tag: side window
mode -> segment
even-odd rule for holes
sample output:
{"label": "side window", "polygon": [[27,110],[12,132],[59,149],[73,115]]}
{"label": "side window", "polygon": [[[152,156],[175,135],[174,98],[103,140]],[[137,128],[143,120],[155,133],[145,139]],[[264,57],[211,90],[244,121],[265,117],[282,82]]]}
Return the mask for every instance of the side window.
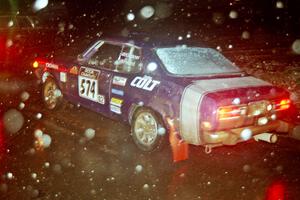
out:
{"label": "side window", "polygon": [[91,65],[93,65],[95,67],[104,68],[112,70],[115,70],[116,66],[115,64],[119,57],[122,47],[118,45],[108,44],[110,43],[104,43],[103,45],[99,47],[99,48],[95,54],[91,56],[92,57],[88,60],[88,64]]}
{"label": "side window", "polygon": [[140,63],[141,57],[141,50],[133,46],[124,46],[120,55],[120,57],[116,64],[117,66],[117,70],[126,73],[136,73],[140,71],[141,69],[141,61]]}

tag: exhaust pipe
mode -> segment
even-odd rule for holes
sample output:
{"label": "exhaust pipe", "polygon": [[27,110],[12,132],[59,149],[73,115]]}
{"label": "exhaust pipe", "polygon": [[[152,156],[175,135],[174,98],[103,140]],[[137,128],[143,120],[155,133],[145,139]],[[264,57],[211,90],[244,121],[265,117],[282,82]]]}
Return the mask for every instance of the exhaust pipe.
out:
{"label": "exhaust pipe", "polygon": [[253,136],[254,140],[257,141],[264,141],[270,143],[276,143],[278,139],[277,135],[276,134],[268,133],[263,133]]}

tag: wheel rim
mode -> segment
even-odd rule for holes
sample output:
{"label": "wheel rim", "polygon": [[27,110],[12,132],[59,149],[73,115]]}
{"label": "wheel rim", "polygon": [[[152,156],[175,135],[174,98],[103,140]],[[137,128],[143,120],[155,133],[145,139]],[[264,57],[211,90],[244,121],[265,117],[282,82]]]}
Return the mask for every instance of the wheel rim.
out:
{"label": "wheel rim", "polygon": [[58,89],[55,83],[53,82],[49,82],[45,85],[44,92],[44,101],[49,109],[51,109],[55,108],[56,105],[59,97],[56,94],[56,90]]}
{"label": "wheel rim", "polygon": [[135,121],[134,132],[138,141],[143,145],[148,147],[152,145],[155,141],[157,137],[158,134],[157,129],[157,123],[155,118],[151,113],[145,112],[138,115]]}

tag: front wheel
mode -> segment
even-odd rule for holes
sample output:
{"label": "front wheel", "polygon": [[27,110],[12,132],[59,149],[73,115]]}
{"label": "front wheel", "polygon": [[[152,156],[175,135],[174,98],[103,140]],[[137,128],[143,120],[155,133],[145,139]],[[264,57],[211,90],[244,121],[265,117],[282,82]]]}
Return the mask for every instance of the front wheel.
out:
{"label": "front wheel", "polygon": [[42,90],[43,97],[43,102],[47,109],[53,110],[58,108],[62,103],[62,95],[61,91],[53,78],[48,77],[43,85],[43,92]]}
{"label": "front wheel", "polygon": [[132,136],[135,143],[140,150],[149,152],[160,148],[163,146],[166,130],[161,119],[159,117],[155,112],[149,109],[145,108],[140,108],[134,115],[131,126]]}

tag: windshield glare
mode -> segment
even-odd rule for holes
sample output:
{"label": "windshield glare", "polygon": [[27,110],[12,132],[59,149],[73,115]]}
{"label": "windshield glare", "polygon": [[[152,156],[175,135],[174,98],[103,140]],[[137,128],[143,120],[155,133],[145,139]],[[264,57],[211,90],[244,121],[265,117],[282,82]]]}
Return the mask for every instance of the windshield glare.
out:
{"label": "windshield glare", "polygon": [[184,47],[160,48],[156,49],[156,53],[164,65],[167,71],[172,74],[177,75],[207,75],[214,74],[233,73],[240,72],[239,68],[235,66],[221,54],[215,50],[210,48],[188,47],[182,46]]}

